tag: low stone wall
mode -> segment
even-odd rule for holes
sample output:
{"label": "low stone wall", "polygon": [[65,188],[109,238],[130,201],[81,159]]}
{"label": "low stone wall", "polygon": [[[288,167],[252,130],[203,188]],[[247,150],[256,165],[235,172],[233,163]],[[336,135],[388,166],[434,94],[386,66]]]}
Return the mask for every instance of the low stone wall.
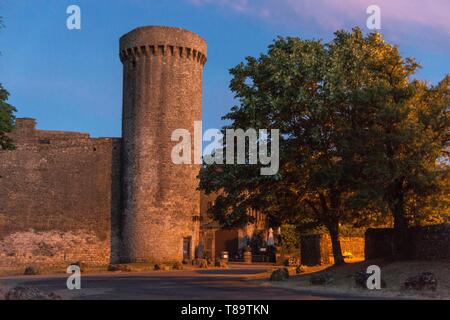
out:
{"label": "low stone wall", "polygon": [[376,259],[388,257],[392,255],[393,251],[393,229],[384,228],[380,228],[374,229],[371,228],[366,231],[365,236],[365,255],[366,259]]}
{"label": "low stone wall", "polygon": [[94,233],[83,230],[63,232],[59,230],[38,232],[30,229],[26,231],[13,233],[7,236],[0,241],[0,269],[6,270],[29,266],[38,266],[44,268],[62,268],[63,271],[67,266],[78,261],[82,261],[84,265],[94,266],[107,264],[110,258],[109,242],[108,238],[101,239]]}
{"label": "low stone wall", "polygon": [[[341,237],[340,240],[341,247],[342,253],[351,253],[352,257],[355,258],[360,258],[364,259],[365,255],[365,241],[364,237]],[[329,249],[332,255],[332,247],[331,240],[328,236],[328,244],[330,249]]]}
{"label": "low stone wall", "polygon": [[[450,224],[441,224],[437,225],[410,228],[408,232],[409,250],[409,255],[411,259],[436,260],[450,260]],[[393,241],[394,229],[367,229],[365,236],[365,251],[366,259],[386,258],[392,256],[393,252]]]}
{"label": "low stone wall", "polygon": [[300,238],[300,256],[301,264],[308,266],[323,265],[330,264],[330,254],[329,247],[327,242],[326,235],[322,234],[310,234],[308,235],[302,235]]}
{"label": "low stone wall", "polygon": [[[311,266],[316,265],[324,265],[332,263],[333,259],[333,253],[331,239],[327,234],[311,234],[301,236],[300,240],[301,248],[301,260],[302,264]],[[343,253],[351,253],[353,258],[357,258],[364,259],[364,248],[365,242],[363,237],[340,237],[341,248]]]}

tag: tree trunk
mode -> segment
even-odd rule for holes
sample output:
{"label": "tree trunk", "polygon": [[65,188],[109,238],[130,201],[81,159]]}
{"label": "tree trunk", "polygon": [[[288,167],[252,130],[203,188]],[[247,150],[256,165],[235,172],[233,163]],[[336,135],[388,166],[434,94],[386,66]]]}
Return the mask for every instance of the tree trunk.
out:
{"label": "tree trunk", "polygon": [[393,206],[394,223],[393,248],[393,255],[395,259],[400,259],[402,260],[408,258],[409,254],[409,248],[408,231],[406,219],[404,213],[404,209],[397,204]]}
{"label": "tree trunk", "polygon": [[331,241],[334,260],[335,265],[340,265],[345,264],[339,239],[339,226],[338,222],[333,222],[329,225],[327,225],[327,228],[330,234]]}
{"label": "tree trunk", "polygon": [[395,185],[394,189],[391,194],[392,197],[390,207],[394,219],[393,252],[393,257],[396,259],[404,259],[408,258],[409,254],[408,224],[405,213],[404,202],[403,184],[404,183],[400,182]]}

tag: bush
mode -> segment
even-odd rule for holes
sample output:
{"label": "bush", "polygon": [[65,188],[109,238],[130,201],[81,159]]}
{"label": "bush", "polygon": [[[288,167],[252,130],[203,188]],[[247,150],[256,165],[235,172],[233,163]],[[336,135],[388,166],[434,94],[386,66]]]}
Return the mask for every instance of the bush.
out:
{"label": "bush", "polygon": [[299,234],[297,231],[295,226],[290,224],[285,224],[281,226],[281,239],[283,250],[288,252],[293,251],[299,248]]}
{"label": "bush", "polygon": [[37,267],[33,266],[29,266],[25,269],[24,274],[25,275],[40,275],[41,273],[40,269]]}
{"label": "bush", "polygon": [[119,271],[122,272],[132,272],[131,267],[125,264],[110,264],[108,267],[108,271],[115,272]]}
{"label": "bush", "polygon": [[270,277],[270,281],[283,281],[288,279],[289,277],[289,272],[287,268],[279,268],[272,272],[271,276]]}

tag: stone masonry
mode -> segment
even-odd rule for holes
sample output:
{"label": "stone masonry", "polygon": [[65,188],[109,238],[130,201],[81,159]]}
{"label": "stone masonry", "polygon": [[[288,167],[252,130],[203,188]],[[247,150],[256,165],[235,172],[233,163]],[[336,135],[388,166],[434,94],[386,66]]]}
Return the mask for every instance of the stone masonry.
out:
{"label": "stone masonry", "polygon": [[[422,226],[412,227],[408,229],[408,233],[409,252],[407,253],[409,258],[419,260],[433,260],[450,261],[450,224],[437,224],[439,225]],[[365,234],[365,254],[367,259],[373,259],[388,258],[393,256],[394,248],[394,229],[390,228],[369,228]]]}
{"label": "stone masonry", "polygon": [[163,27],[145,27],[136,29],[123,36],[120,41],[121,59],[124,66],[124,89],[122,127],[124,157],[123,178],[123,197],[124,203],[123,224],[124,261],[135,262],[162,260],[171,260],[178,261],[183,259],[183,238],[190,242],[189,257],[198,243],[200,207],[200,194],[196,190],[198,183],[197,177],[200,168],[199,164],[181,165],[172,163],[171,154],[174,143],[171,139],[172,132],[177,129],[185,129],[194,134],[194,121],[201,121],[202,78],[203,66],[206,61],[206,42],[196,34],[182,29]]}
{"label": "stone masonry", "polygon": [[36,130],[34,119],[16,119],[16,131],[12,134],[17,150],[0,152],[0,268],[4,268],[35,264],[57,266],[82,260],[91,265],[99,265],[104,264],[115,258],[111,247],[117,248],[118,238],[113,232],[112,224],[119,212],[120,144],[120,139],[101,138],[93,139],[87,134]]}
{"label": "stone masonry", "polygon": [[186,241],[189,241],[189,257],[193,257],[195,248],[199,241],[200,194],[197,190],[199,165],[174,165],[171,159],[171,148],[178,142],[171,141],[171,132],[181,127],[193,133],[194,121],[201,120],[202,74],[206,58],[207,43],[196,34],[182,29],[165,27],[142,27],[125,34],[120,40],[120,58],[123,64],[123,101],[122,138],[91,138],[88,134],[80,133],[37,130],[35,119],[16,119],[16,130],[10,134],[16,145],[16,150],[0,151],[0,269],[30,265],[66,266],[76,261],[82,261],[88,265],[104,265],[108,263],[154,261],[181,261],[185,255]]}

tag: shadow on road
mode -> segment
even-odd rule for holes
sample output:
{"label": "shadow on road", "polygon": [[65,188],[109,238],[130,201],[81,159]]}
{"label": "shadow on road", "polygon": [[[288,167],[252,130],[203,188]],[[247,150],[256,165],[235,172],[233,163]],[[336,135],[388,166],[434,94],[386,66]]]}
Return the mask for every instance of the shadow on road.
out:
{"label": "shadow on road", "polygon": [[212,275],[247,275],[258,274],[267,272],[267,269],[222,269],[218,270],[216,269],[214,270],[196,270],[195,272],[199,274]]}

